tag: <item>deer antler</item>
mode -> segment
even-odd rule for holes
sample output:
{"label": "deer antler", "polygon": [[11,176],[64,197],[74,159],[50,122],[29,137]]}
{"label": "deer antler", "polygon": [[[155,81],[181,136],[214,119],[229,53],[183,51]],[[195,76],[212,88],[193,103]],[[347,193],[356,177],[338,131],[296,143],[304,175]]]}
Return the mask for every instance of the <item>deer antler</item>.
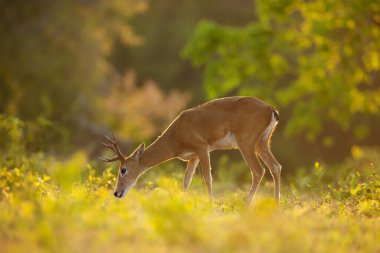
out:
{"label": "deer antler", "polygon": [[102,142],[103,145],[108,148],[112,150],[116,155],[116,156],[109,158],[100,157],[100,159],[104,161],[105,162],[112,162],[118,160],[124,160],[124,156],[120,150],[118,146],[118,144],[113,132],[112,133],[112,140],[110,137],[106,136],[104,137],[108,140],[106,142]]}

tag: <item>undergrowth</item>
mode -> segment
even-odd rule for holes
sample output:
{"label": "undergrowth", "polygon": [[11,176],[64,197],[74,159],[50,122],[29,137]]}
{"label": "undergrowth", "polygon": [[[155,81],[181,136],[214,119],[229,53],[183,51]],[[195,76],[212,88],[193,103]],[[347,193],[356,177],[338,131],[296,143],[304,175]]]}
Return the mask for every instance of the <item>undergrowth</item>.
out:
{"label": "undergrowth", "polygon": [[[343,164],[338,178],[333,172],[340,168],[329,169],[324,165],[317,163],[306,174],[301,172],[296,176],[283,180],[282,197],[280,207],[275,204],[271,195],[273,186],[271,182],[263,182],[252,206],[245,207],[246,187],[231,187],[230,180],[228,189],[223,187],[223,179],[215,180],[216,198],[214,205],[209,202],[200,176],[196,175],[189,191],[184,193],[181,189],[183,171],[174,172],[170,169],[158,168],[143,175],[138,185],[123,199],[115,199],[112,194],[115,183],[115,171],[111,167],[102,171],[96,170],[96,163],[90,162],[91,166],[83,153],[77,153],[67,160],[60,161],[42,154],[23,159],[17,166],[3,165],[0,169],[0,238],[1,252],[156,252],[380,252],[380,186],[379,167],[365,161],[358,165],[358,158]],[[168,168],[177,165],[169,162]]]}

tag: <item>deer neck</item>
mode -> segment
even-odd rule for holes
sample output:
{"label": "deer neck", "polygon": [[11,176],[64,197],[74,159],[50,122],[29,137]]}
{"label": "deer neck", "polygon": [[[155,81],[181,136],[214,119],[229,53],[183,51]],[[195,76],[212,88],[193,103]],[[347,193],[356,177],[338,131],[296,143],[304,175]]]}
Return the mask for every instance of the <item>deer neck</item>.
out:
{"label": "deer neck", "polygon": [[165,137],[160,137],[155,141],[148,147],[146,149],[143,154],[140,158],[140,164],[144,169],[148,169],[154,166],[171,159],[175,157],[175,153],[173,149],[169,139]]}

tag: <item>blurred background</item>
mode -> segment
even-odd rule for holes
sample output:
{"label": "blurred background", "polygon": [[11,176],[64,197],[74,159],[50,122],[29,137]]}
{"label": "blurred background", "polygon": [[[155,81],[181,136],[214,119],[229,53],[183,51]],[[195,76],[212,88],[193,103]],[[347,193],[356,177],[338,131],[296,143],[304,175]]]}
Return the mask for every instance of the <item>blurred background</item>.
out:
{"label": "blurred background", "polygon": [[[311,167],[316,161],[332,164],[340,163],[348,156],[360,156],[364,146],[376,153],[380,144],[380,2],[375,0],[337,1],[326,0],[316,1],[273,0],[265,1],[239,0],[195,0],[191,1],[173,0],[80,0],[46,1],[0,0],[0,140],[1,162],[5,163],[16,154],[44,153],[62,158],[82,150],[93,160],[104,151],[100,143],[104,135],[114,131],[120,139],[124,151],[130,152],[142,141],[150,144],[182,110],[218,97],[237,95],[255,96],[276,106],[280,113],[280,124],[273,138],[273,151],[283,165],[285,174],[291,174],[301,167]],[[213,156],[215,173],[219,173],[217,166],[242,161],[239,152],[231,151],[227,157],[218,151]]]}

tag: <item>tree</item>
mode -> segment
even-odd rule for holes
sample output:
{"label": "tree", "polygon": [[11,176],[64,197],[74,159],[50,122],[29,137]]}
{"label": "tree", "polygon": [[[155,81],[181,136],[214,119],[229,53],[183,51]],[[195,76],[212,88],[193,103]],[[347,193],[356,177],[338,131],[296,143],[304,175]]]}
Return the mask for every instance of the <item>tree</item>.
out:
{"label": "tree", "polygon": [[77,131],[80,121],[83,117],[95,118],[98,113],[95,102],[98,93],[108,87],[108,79],[112,70],[106,59],[112,48],[114,39],[118,37],[124,44],[133,45],[140,43],[141,38],[135,35],[128,23],[129,18],[146,9],[145,1],[124,0],[74,1],[69,0],[61,1],[49,1],[45,0],[29,1],[16,0],[12,1],[0,0],[0,46],[2,50],[0,57],[0,112],[14,115],[24,120],[38,121],[53,125],[64,132],[68,129]]}
{"label": "tree", "polygon": [[[210,21],[201,21],[183,51],[183,56],[191,59],[194,64],[205,66],[204,80],[207,93],[210,98],[232,94],[255,95],[275,103],[291,115],[285,131],[288,136],[305,132],[308,140],[313,141],[334,122],[339,129],[354,135],[356,139],[364,138],[370,131],[362,117],[369,116],[379,119],[380,95],[380,2],[373,0],[360,0],[347,2],[330,0],[308,1],[287,0],[283,1],[272,0],[270,1],[256,1],[257,19],[243,27],[234,27],[222,26]],[[330,145],[333,141],[333,137],[326,135],[321,138],[325,145]]]}

